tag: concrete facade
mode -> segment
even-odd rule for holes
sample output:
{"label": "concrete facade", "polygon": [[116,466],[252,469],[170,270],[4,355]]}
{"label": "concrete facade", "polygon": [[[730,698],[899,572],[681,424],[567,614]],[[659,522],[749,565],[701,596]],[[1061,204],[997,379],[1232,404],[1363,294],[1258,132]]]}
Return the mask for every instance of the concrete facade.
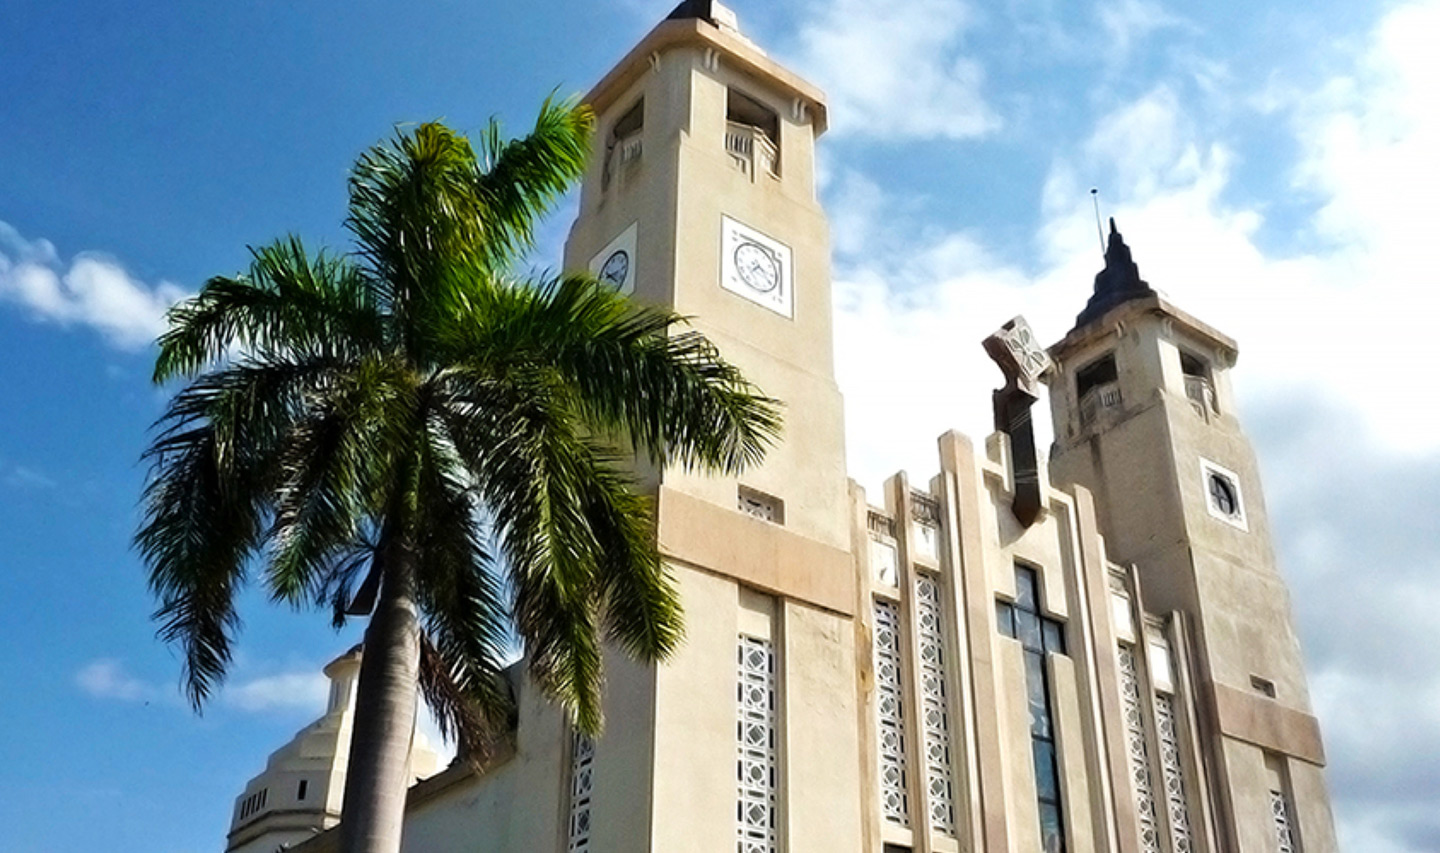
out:
{"label": "concrete facade", "polygon": [[[1312,716],[1285,586],[1275,567],[1253,453],[1236,420],[1228,375],[1236,344],[1148,291],[1114,292],[1048,353],[1055,447],[1033,464],[1029,433],[1002,428],[979,445],[954,432],[939,437],[936,476],[918,484],[899,472],[874,496],[846,478],[841,401],[833,375],[828,229],[814,190],[814,149],[827,121],[823,95],[768,58],[718,4],[688,0],[626,55],[587,97],[598,115],[597,146],[565,252],[566,268],[591,270],[643,301],[682,312],[762,389],[785,403],[786,435],[761,466],[738,479],[642,471],[656,498],[659,545],[684,599],[688,634],[680,653],[659,668],[607,660],[606,733],[592,744],[521,682],[515,736],[480,772],[457,765],[411,789],[404,850],[803,853],[1113,853],[1335,851],[1318,726]],[[334,832],[293,847],[311,853],[335,849]],[[1039,513],[1019,510],[1018,496],[1036,494]]]}

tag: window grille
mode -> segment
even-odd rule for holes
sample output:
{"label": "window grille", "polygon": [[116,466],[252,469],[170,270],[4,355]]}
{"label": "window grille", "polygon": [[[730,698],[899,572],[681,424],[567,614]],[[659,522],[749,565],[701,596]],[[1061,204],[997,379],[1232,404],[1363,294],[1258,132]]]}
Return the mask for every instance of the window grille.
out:
{"label": "window grille", "polygon": [[909,812],[901,670],[899,608],[894,602],[877,599],[874,603],[874,651],[877,704],[881,808],[886,820],[900,826],[909,826]]}
{"label": "window grille", "polygon": [[1271,811],[1275,827],[1277,846],[1277,853],[1297,853],[1299,847],[1295,843],[1289,803],[1283,792],[1278,790],[1270,790]]}
{"label": "window grille", "polygon": [[1141,848],[1144,853],[1156,853],[1160,850],[1158,822],[1146,743],[1144,716],[1141,705],[1135,654],[1132,647],[1122,644],[1118,648],[1118,657],[1124,718],[1127,738],[1127,747],[1141,838]]}
{"label": "window grille", "polygon": [[590,738],[576,731],[572,737],[568,853],[588,853],[591,849],[591,801],[593,786],[594,743]]}
{"label": "window grille", "polygon": [[1192,835],[1185,792],[1173,701],[1172,696],[1162,693],[1156,693],[1156,720],[1166,798],[1170,820],[1172,841],[1174,853],[1191,853],[1193,848]]}
{"label": "window grille", "polygon": [[930,824],[934,829],[953,835],[955,830],[955,820],[952,779],[952,760],[949,728],[944,649],[943,614],[939,582],[935,579],[920,573],[916,580],[916,594],[922,692],[922,716],[927,760]]}
{"label": "window grille", "polygon": [[737,853],[777,853],[776,815],[777,793],[776,726],[776,681],[775,654],[772,644],[765,640],[741,635],[738,644],[737,736],[738,816]]}
{"label": "window grille", "polygon": [[777,524],[784,524],[783,502],[779,498],[740,485],[737,496],[737,507],[741,512],[764,521]]}

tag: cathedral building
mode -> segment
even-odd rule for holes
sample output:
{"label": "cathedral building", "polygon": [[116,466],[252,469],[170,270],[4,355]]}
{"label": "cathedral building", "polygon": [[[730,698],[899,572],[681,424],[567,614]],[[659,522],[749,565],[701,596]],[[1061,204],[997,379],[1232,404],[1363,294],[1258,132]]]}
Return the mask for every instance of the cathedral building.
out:
{"label": "cathedral building", "polygon": [[[512,739],[479,771],[459,763],[414,785],[408,798],[404,851],[510,853],[1332,853],[1337,847],[1323,769],[1325,760],[1283,579],[1276,567],[1255,456],[1238,420],[1230,380],[1237,344],[1152,291],[1112,222],[1107,260],[1070,332],[1046,349],[1018,317],[983,343],[1008,380],[994,395],[997,431],[979,443],[954,432],[939,436],[936,473],[921,481],[899,472],[871,495],[846,477],[841,397],[835,381],[828,229],[815,189],[814,149],[828,122],[823,93],[766,56],[719,3],[685,0],[588,93],[599,131],[564,259],[644,301],[681,312],[760,388],[785,402],[785,436],[762,465],[736,478],[667,470],[646,475],[656,501],[658,543],[684,599],[688,639],[672,660],[658,667],[608,660],[604,736],[580,738],[534,688],[517,678],[518,720]],[[334,851],[334,796],[300,804],[291,789],[339,791],[333,781],[342,751],[300,773],[276,758],[237,801],[230,851]],[[1030,426],[1031,405],[1048,395],[1055,443],[1040,453]],[[271,830],[283,802],[290,836]]]}

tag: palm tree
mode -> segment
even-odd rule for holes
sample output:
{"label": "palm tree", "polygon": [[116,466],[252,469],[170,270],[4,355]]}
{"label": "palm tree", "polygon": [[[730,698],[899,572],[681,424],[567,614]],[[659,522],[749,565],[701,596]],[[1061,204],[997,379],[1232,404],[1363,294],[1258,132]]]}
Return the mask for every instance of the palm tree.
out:
{"label": "palm tree", "polygon": [[188,380],[157,423],[138,547],[148,568],[160,635],[183,651],[183,685],[197,712],[224,678],[238,624],[234,598],[253,570],[275,602],[331,608],[337,627],[350,615],[368,615],[341,830],[345,853],[398,851],[417,685],[463,756],[479,757],[509,725],[511,707],[501,670],[515,634],[525,645],[527,672],[588,733],[601,728],[602,641],[642,661],[662,660],[682,638],[677,593],[658,556],[650,500],[635,489],[634,460],[733,473],[758,461],[779,430],[778,410],[674,313],[637,305],[583,274],[520,282],[511,269],[532,245],[535,223],[583,170],[593,119],[583,106],[547,101],[530,136],[505,142],[493,121],[475,150],[468,141],[440,124],[424,124],[362,154],[349,179],[351,255],[311,253],[294,237],[254,250],[248,274],[210,279],[197,296],[173,308],[159,346],[154,381]]}

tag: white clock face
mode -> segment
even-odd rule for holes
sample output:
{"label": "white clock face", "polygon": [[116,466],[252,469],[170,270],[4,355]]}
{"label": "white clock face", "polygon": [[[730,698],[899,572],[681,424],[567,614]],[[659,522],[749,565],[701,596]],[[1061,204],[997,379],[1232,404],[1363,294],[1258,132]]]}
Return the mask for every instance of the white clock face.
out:
{"label": "white clock face", "polygon": [[617,249],[611,253],[602,265],[598,276],[601,280],[617,286],[623,286],[628,279],[629,268],[630,264],[629,255],[624,249]]}
{"label": "white clock face", "polygon": [[772,254],[762,246],[753,242],[743,242],[734,251],[734,260],[740,280],[753,290],[763,293],[771,292],[779,285],[780,273],[780,266]]}
{"label": "white clock face", "polygon": [[793,317],[793,274],[792,253],[788,246],[756,230],[728,217],[722,217],[721,284],[727,290],[786,317]]}
{"label": "white clock face", "polygon": [[636,265],[637,223],[632,223],[592,257],[588,265],[590,272],[603,282],[611,285],[624,294],[631,294],[635,288]]}

